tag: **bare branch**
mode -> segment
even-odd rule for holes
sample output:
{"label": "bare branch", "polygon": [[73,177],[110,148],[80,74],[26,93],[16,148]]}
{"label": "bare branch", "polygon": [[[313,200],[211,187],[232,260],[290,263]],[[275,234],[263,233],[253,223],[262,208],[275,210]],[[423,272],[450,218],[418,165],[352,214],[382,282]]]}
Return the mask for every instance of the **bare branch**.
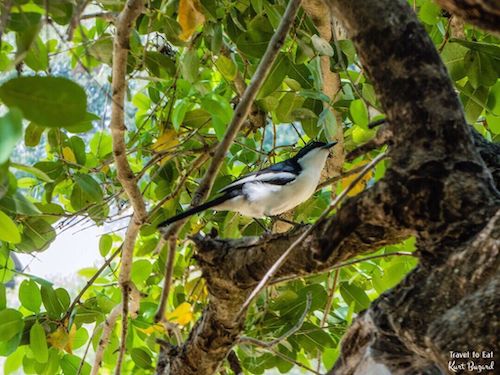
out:
{"label": "bare branch", "polygon": [[95,357],[94,362],[92,368],[91,375],[98,375],[101,366],[105,348],[107,347],[111,334],[116,322],[122,311],[122,304],[120,303],[113,308],[106,318],[103,324],[103,330],[95,352]]}
{"label": "bare branch", "polygon": [[[103,330],[96,350],[94,362],[92,369],[91,375],[98,375],[101,366],[105,348],[107,347],[112,332],[116,322],[121,313],[123,308],[121,303],[113,308],[106,318],[103,324]],[[136,317],[139,310],[140,294],[138,290],[135,287],[131,292],[130,300],[128,308],[132,313],[130,314],[134,317]]]}
{"label": "bare branch", "polygon": [[122,249],[121,267],[119,280],[122,291],[122,334],[119,355],[115,373],[120,375],[125,349],[125,344],[128,324],[129,292],[132,288],[130,284],[130,277],[135,243],[140,227],[147,217],[145,204],[141,192],[136,183],[136,179],[127,159],[125,136],[124,107],[126,88],[126,70],[129,47],[129,39],[134,22],[141,13],[144,5],[144,0],[128,0],[117,19],[116,26],[116,32],[113,45],[112,90],[112,102],[110,127],[111,131],[114,158],[117,171],[117,178],[127,194],[133,208],[134,213],[128,225]]}

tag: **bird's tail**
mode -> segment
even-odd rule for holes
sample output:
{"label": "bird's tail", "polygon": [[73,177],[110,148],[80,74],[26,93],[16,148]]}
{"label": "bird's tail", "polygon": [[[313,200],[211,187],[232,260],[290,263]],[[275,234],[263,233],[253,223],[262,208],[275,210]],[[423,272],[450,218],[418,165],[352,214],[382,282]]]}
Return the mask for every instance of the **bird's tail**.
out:
{"label": "bird's tail", "polygon": [[164,221],[157,225],[157,228],[162,228],[167,226],[173,223],[188,217],[205,210],[216,206],[224,202],[230,198],[226,195],[224,195],[219,197],[198,206],[189,209]]}

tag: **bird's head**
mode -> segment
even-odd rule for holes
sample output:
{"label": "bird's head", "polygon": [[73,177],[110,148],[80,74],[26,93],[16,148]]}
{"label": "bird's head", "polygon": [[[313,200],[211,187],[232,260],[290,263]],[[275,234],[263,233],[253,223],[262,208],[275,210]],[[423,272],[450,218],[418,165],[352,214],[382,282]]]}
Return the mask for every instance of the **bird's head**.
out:
{"label": "bird's head", "polygon": [[304,167],[310,163],[318,165],[321,169],[326,159],[329,154],[329,149],[338,143],[336,141],[327,143],[319,141],[312,141],[303,147],[294,157],[300,164]]}

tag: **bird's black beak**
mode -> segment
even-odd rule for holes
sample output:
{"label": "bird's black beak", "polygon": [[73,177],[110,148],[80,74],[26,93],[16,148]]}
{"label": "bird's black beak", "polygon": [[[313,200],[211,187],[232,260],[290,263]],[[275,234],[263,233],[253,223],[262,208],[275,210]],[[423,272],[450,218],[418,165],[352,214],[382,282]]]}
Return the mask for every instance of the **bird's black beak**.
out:
{"label": "bird's black beak", "polygon": [[326,143],[323,147],[322,145],[322,148],[327,149],[329,149],[334,146],[338,143],[337,141],[333,141],[333,142]]}

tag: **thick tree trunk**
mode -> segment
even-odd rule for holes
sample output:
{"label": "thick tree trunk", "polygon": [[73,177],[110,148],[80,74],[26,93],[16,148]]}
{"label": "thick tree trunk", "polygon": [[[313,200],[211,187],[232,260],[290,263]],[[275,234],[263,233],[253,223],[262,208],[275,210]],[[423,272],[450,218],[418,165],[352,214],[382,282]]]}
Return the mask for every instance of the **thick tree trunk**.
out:
{"label": "thick tree trunk", "polygon": [[[499,222],[500,195],[495,185],[499,182],[500,160],[498,147],[488,143],[473,133],[470,126],[466,124],[461,106],[443,64],[430,39],[405,0],[332,0],[331,5],[336,17],[342,20],[356,47],[364,68],[372,81],[388,118],[393,136],[390,153],[391,163],[385,177],[370,189],[347,201],[335,216],[320,223],[292,253],[276,275],[278,279],[298,277],[327,270],[352,257],[404,239],[411,235],[416,236],[420,265],[397,287],[383,295],[356,319],[343,342],[340,359],[331,373],[347,374],[392,373],[398,374],[439,373],[446,368],[450,351],[495,350],[498,324],[494,317],[487,319],[489,312],[498,311],[499,280],[495,273],[499,265]],[[275,261],[306,229],[302,227],[287,233],[232,240],[198,236],[195,240],[198,248],[197,258],[209,288],[210,304],[184,344],[179,348],[164,348],[157,371],[162,374],[212,374],[238,339],[243,327],[243,318],[236,318],[241,303]],[[456,327],[466,327],[459,334]]]}

